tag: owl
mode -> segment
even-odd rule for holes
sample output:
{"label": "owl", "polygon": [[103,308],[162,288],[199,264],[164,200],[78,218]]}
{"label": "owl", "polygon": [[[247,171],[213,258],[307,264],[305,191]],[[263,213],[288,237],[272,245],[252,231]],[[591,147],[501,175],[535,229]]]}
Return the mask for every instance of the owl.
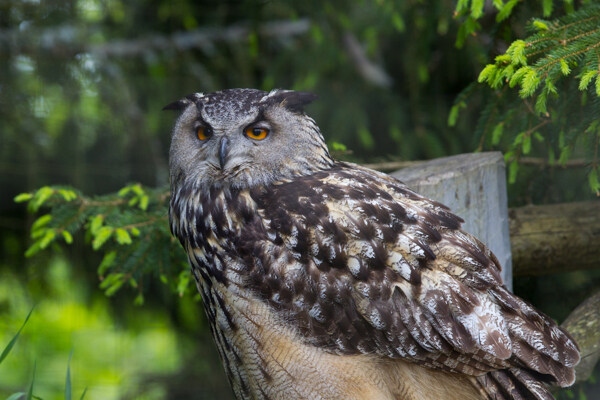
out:
{"label": "owl", "polygon": [[574,366],[580,358],[575,341],[548,317],[506,289],[501,279],[499,262],[482,242],[460,229],[462,220],[441,204],[421,196],[396,179],[358,165],[332,159],[318,126],[302,109],[317,97],[304,91],[233,89],[207,94],[195,93],[164,108],[183,111],[174,127],[170,152],[170,228],[186,251],[226,374],[237,399],[391,399],[414,400],[447,399],[553,399],[548,385],[568,386],[574,382]]}

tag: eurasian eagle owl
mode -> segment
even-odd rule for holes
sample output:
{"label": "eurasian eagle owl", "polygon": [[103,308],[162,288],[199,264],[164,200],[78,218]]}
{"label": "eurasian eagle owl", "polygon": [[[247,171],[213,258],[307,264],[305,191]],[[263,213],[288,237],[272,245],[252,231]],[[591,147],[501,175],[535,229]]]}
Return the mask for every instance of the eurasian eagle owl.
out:
{"label": "eurasian eagle owl", "polygon": [[311,93],[277,90],[232,89],[209,94],[196,93],[166,107],[183,111],[174,128],[170,156],[171,199],[170,226],[187,253],[228,378],[238,399],[553,399],[545,384],[570,385],[575,380],[573,367],[579,360],[578,348],[570,336],[545,315],[503,287],[498,260],[480,241],[459,229],[462,221],[441,204],[418,195],[399,181],[384,174],[332,158],[315,121],[303,112],[303,106],[316,98]]}

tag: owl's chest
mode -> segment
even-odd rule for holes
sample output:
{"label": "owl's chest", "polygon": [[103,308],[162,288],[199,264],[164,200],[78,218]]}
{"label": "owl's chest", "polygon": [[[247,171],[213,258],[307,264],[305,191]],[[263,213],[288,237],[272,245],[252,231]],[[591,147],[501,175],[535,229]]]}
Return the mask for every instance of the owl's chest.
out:
{"label": "owl's chest", "polygon": [[227,283],[227,270],[232,267],[234,271],[242,272],[245,262],[244,253],[249,249],[243,244],[253,240],[250,230],[255,229],[256,225],[260,223],[256,215],[255,205],[247,193],[216,192],[210,191],[190,198],[183,202],[174,201],[171,206],[171,220],[172,228],[186,249],[192,266],[200,270],[201,277],[206,279],[211,278],[221,283]]}

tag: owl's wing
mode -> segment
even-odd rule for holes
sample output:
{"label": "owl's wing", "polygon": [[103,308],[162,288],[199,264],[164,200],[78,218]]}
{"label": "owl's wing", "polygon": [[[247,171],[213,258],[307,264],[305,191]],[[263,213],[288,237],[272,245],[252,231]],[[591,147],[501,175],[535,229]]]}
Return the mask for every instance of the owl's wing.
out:
{"label": "owl's wing", "polygon": [[264,241],[255,241],[260,236],[249,223],[247,244],[237,243],[247,252],[243,255],[254,267],[247,281],[257,292],[285,315],[311,343],[341,354],[374,353],[385,357],[406,359],[433,368],[479,376],[489,371],[522,367],[545,380],[565,386],[574,382],[573,366],[579,361],[579,353],[573,339],[549,318],[509,292],[502,284],[499,263],[493,254],[476,238],[460,230],[461,219],[451,213],[447,207],[416,194],[394,178],[351,164],[339,163],[332,169],[250,193],[261,216]]}

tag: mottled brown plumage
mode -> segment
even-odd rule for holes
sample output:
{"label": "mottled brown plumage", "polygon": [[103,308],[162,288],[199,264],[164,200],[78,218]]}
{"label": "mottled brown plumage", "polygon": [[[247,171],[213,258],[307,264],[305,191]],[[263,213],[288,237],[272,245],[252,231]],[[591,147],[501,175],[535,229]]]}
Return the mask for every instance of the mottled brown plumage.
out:
{"label": "mottled brown plumage", "polygon": [[575,342],[552,320],[506,290],[501,281],[499,262],[484,244],[460,229],[462,220],[440,204],[420,196],[392,177],[358,166],[332,160],[315,121],[304,114],[301,107],[315,97],[307,93],[276,90],[269,93],[248,89],[233,89],[206,95],[194,94],[167,107],[184,110],[174,129],[171,151],[171,228],[188,254],[223,364],[238,399],[478,399],[553,399],[544,384],[571,385],[579,355]]}

